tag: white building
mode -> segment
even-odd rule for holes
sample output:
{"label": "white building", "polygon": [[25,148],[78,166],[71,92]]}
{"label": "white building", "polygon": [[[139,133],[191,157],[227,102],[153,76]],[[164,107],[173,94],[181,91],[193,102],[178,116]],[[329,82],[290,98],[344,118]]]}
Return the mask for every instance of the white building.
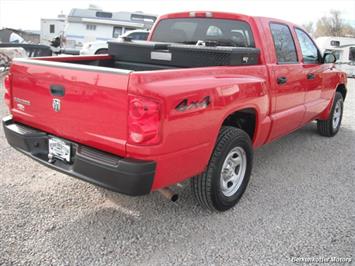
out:
{"label": "white building", "polygon": [[66,18],[64,14],[60,14],[59,16],[58,14],[58,18],[52,19],[41,19],[40,39],[40,43],[44,44],[49,45],[52,40],[56,37],[60,36],[64,33],[65,23]]}
{"label": "white building", "polygon": [[65,46],[67,48],[76,48],[81,47],[84,43],[99,40],[107,41],[117,37],[127,31],[138,29],[150,29],[157,18],[155,15],[145,14],[141,12],[107,12],[97,8],[92,7],[88,9],[73,8],[67,17],[66,24],[64,31],[64,37],[66,41]]}

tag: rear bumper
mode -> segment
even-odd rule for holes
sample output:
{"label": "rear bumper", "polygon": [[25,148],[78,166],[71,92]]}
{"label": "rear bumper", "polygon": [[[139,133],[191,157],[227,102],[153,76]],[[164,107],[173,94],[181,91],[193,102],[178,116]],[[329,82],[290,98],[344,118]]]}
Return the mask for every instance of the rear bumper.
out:
{"label": "rear bumper", "polygon": [[48,163],[48,140],[51,136],[50,134],[31,128],[13,121],[11,115],[3,119],[2,123],[7,140],[10,145],[33,159],[51,168],[91,183],[128,195],[135,196],[148,194],[151,190],[155,173],[156,163],[153,161],[144,161],[124,158],[97,150],[71,141],[65,141],[71,144],[72,154],[71,159],[71,163],[67,163],[60,160],[56,160],[52,163]]}

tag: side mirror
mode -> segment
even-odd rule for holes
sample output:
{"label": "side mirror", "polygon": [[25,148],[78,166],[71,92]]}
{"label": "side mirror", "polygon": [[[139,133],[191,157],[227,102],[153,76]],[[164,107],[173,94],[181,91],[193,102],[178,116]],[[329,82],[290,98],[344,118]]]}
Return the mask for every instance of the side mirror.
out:
{"label": "side mirror", "polygon": [[336,62],[336,58],[334,54],[332,53],[324,53],[323,58],[323,63],[327,64],[334,63]]}

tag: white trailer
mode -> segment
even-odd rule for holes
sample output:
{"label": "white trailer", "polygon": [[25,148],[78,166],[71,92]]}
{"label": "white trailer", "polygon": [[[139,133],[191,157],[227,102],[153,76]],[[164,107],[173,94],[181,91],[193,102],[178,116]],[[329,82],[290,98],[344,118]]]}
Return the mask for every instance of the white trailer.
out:
{"label": "white trailer", "polygon": [[336,68],[340,69],[346,73],[348,77],[352,77],[355,78],[355,44],[351,45],[349,45],[338,48],[335,52],[335,54],[337,58],[336,64]]}
{"label": "white trailer", "polygon": [[336,68],[337,68],[347,73],[348,77],[355,77],[355,38],[345,37],[320,37],[315,40],[322,53],[327,52],[332,52],[335,56],[337,60],[336,63]]}
{"label": "white trailer", "polygon": [[42,18],[41,21],[40,39],[40,43],[43,44],[50,45],[52,40],[57,37],[63,35],[65,26],[65,19],[66,19],[65,15],[61,14],[57,16],[59,17],[58,18],[50,19]]}

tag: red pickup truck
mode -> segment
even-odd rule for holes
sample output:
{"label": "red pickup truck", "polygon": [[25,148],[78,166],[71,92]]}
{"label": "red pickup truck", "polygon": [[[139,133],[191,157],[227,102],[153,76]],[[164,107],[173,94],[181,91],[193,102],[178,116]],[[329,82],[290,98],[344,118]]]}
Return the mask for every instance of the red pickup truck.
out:
{"label": "red pickup truck", "polygon": [[73,176],[118,192],[130,195],[142,195],[158,190],[169,192],[168,187],[192,177],[192,189],[199,203],[208,209],[223,211],[235,206],[245,190],[252,170],[253,150],[293,131],[316,119],[318,131],[321,135],[331,137],[338,132],[342,120],[343,105],[346,95],[346,75],[333,67],[335,57],[331,54],[321,55],[313,40],[304,29],[291,23],[277,19],[216,12],[184,12],[165,15],[159,18],[152,30],[147,42],[126,41],[109,44],[109,55],[54,57],[14,60],[5,82],[5,99],[11,114],[3,119],[3,127],[9,144],[18,150],[49,167]]}

